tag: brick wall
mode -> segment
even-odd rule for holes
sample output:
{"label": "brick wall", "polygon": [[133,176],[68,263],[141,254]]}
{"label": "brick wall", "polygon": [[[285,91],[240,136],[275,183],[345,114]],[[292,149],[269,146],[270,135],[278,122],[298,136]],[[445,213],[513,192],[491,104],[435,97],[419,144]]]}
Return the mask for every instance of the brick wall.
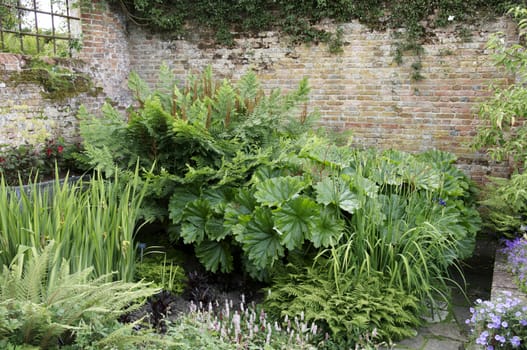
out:
{"label": "brick wall", "polygon": [[[344,53],[330,54],[326,45],[290,47],[285,38],[274,32],[266,32],[252,38],[237,38],[234,49],[217,48],[198,37],[193,40],[161,40],[137,28],[130,31],[130,66],[151,83],[155,83],[158,68],[162,61],[166,61],[182,82],[189,71],[199,71],[211,64],[216,75],[237,78],[251,67],[257,71],[266,89],[279,88],[286,90],[294,88],[303,77],[308,77],[311,87],[311,108],[319,110],[322,118],[321,123],[337,130],[353,129],[355,145],[362,147],[394,148],[413,152],[434,148],[454,152],[459,158],[460,167],[480,182],[488,174],[504,176],[508,173],[508,167],[491,164],[485,156],[471,150],[469,145],[478,122],[473,108],[489,94],[487,86],[496,79],[505,84],[509,78],[496,70],[489,61],[485,45],[490,34],[499,31],[506,32],[508,40],[516,40],[515,26],[506,19],[469,28],[471,36],[470,41],[458,35],[454,27],[433,30],[430,42],[425,45],[421,73],[425,78],[419,81],[411,80],[413,57],[404,57],[401,66],[394,63],[392,33],[372,31],[356,22],[343,25]],[[335,31],[336,27],[327,23],[326,30]]]}
{"label": "brick wall", "polygon": [[[29,130],[36,125],[50,119],[48,129],[55,128],[60,132],[75,137],[76,121],[74,117],[80,104],[85,104],[91,112],[98,113],[105,98],[124,110],[131,102],[130,94],[126,88],[127,77],[132,68],[151,84],[155,83],[159,67],[165,61],[182,83],[190,71],[198,72],[208,65],[212,66],[216,76],[236,79],[251,67],[258,72],[265,89],[279,88],[286,90],[295,88],[302,77],[308,77],[311,87],[311,108],[320,111],[322,124],[337,130],[353,129],[355,145],[361,147],[395,148],[410,151],[419,151],[436,148],[453,152],[459,157],[460,167],[480,182],[486,175],[507,175],[507,167],[493,164],[483,155],[471,150],[469,145],[477,124],[474,109],[478,102],[488,96],[487,86],[497,78],[503,84],[510,80],[489,63],[485,44],[490,34],[499,31],[505,32],[509,41],[517,40],[514,26],[505,20],[470,27],[471,41],[459,36],[453,27],[432,30],[429,42],[424,47],[421,73],[425,79],[418,81],[411,80],[413,57],[405,57],[401,66],[394,63],[392,33],[372,31],[355,22],[342,25],[344,46],[342,54],[330,54],[325,44],[310,46],[291,46],[286,38],[276,32],[264,32],[250,38],[237,37],[235,48],[217,48],[197,32],[193,32],[190,39],[167,40],[134,26],[127,27],[123,16],[100,1],[93,1],[91,6],[82,10],[83,49],[75,56],[85,63],[75,68],[89,75],[102,92],[95,97],[83,94],[59,103],[42,98],[40,88],[31,84],[11,86],[6,77],[11,73],[24,68],[23,56],[0,54],[0,143],[15,142],[22,137],[20,129]],[[337,28],[329,22],[324,28],[333,31]]]}
{"label": "brick wall", "polygon": [[83,9],[81,16],[81,22],[83,37],[83,49],[72,59],[43,59],[50,64],[68,69],[74,73],[80,73],[88,76],[93,85],[89,92],[81,92],[71,97],[58,99],[46,97],[43,85],[33,81],[14,81],[19,74],[31,70],[28,63],[32,57],[5,53],[0,53],[0,145],[28,143],[35,144],[41,143],[45,138],[63,137],[69,141],[78,141],[78,123],[76,115],[80,106],[84,105],[92,113],[99,114],[103,103],[108,100],[120,107],[124,108],[131,102],[126,86],[126,79],[129,74],[129,60],[124,18],[101,3],[93,1],[91,7]]}
{"label": "brick wall", "polygon": [[[63,98],[49,97],[44,85],[36,82],[39,76],[26,81],[25,74],[29,72],[37,74],[42,73],[28,67],[32,57],[5,53],[0,53],[0,146],[26,143],[35,144],[41,143],[47,138],[62,137],[70,141],[77,141],[78,135],[76,113],[81,104],[100,107],[104,99],[102,95],[96,95],[96,87],[86,88],[84,92]],[[53,65],[68,69],[72,72],[79,72],[87,68],[82,62],[71,60],[63,60],[45,59],[45,61]]]}
{"label": "brick wall", "polygon": [[89,72],[98,86],[102,88],[107,97],[120,107],[125,107],[131,102],[127,87],[127,78],[129,74],[130,62],[128,44],[126,22],[125,18],[118,10],[109,8],[105,1],[93,0],[89,6],[81,9],[82,37],[83,49],[75,56],[86,62],[89,68]]}

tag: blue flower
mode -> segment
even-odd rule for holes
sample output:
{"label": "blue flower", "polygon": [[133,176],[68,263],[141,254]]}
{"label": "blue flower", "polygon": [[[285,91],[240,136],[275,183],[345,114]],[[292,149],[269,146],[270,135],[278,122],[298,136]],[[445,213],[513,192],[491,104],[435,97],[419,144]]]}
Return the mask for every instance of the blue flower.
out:
{"label": "blue flower", "polygon": [[506,338],[504,336],[497,334],[496,336],[495,334],[495,339],[501,343],[502,343],[502,344],[506,342]]}
{"label": "blue flower", "polygon": [[483,331],[477,339],[476,342],[476,344],[482,345],[486,345],[487,343],[487,338],[489,334],[488,331]]}
{"label": "blue flower", "polygon": [[520,337],[516,336],[513,336],[510,341],[513,347],[518,347],[520,345],[521,341]]}

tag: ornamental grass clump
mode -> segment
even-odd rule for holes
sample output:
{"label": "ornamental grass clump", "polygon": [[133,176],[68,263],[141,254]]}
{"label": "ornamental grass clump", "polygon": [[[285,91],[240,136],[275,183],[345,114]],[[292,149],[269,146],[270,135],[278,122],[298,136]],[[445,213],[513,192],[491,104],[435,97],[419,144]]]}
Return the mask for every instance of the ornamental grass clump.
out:
{"label": "ornamental grass clump", "polygon": [[507,257],[507,261],[513,275],[515,276],[516,282],[522,291],[527,292],[527,239],[525,235],[524,237],[520,237],[513,240],[509,240],[505,242],[506,246],[503,250]]}
{"label": "ornamental grass clump", "polygon": [[518,298],[512,297],[511,292],[505,291],[494,301],[484,301],[477,299],[475,307],[470,309],[473,316],[465,321],[471,328],[472,338],[475,343],[482,346],[487,350],[502,349],[525,349],[527,336],[527,304]]}
{"label": "ornamental grass clump", "polygon": [[127,281],[133,281],[136,256],[134,238],[140,216],[140,208],[144,192],[138,169],[134,172],[122,172],[112,178],[104,178],[101,173],[95,173],[89,181],[69,181],[67,177],[62,181],[57,177],[50,187],[43,188],[35,181],[22,188],[7,186],[2,176],[0,180],[0,264],[8,265],[18,252],[20,245],[43,248],[51,239],[62,244],[57,253],[62,258],[67,259],[73,272],[92,267],[94,276],[106,276]]}

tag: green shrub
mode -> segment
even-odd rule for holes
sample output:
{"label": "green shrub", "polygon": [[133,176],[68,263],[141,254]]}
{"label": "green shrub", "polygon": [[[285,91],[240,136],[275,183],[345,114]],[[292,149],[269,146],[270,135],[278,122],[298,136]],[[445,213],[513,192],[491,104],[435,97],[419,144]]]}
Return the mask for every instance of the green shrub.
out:
{"label": "green shrub", "polygon": [[23,144],[16,146],[11,146],[3,147],[0,151],[0,174],[4,179],[8,185],[19,185],[21,181],[27,183],[34,179],[37,175],[41,178],[48,178],[53,176],[57,167],[62,174],[70,170],[78,170],[71,154],[79,151],[78,145],[66,144],[62,138],[57,139],[46,139],[42,145]]}
{"label": "green shrub", "polygon": [[9,343],[16,345],[28,344],[38,346],[42,349],[57,348],[60,343],[67,344],[74,340],[76,332],[91,327],[92,323],[106,323],[116,319],[119,315],[138,307],[144,299],[158,291],[144,283],[106,282],[112,279],[105,276],[92,279],[93,268],[71,270],[69,262],[61,257],[61,244],[51,241],[42,250],[32,247],[19,246],[19,252],[8,266],[4,265],[0,277],[0,341],[5,347]]}
{"label": "green shrub", "polygon": [[483,121],[473,142],[474,149],[485,151],[492,159],[499,162],[508,161],[513,174],[510,180],[504,179],[492,178],[484,194],[482,203],[485,210],[487,225],[501,234],[508,236],[513,236],[518,234],[521,227],[527,224],[525,202],[525,192],[526,176],[524,172],[527,159],[527,128],[526,124],[527,106],[526,102],[527,90],[525,83],[527,76],[527,57],[524,40],[527,26],[527,8],[517,7],[509,11],[517,21],[519,30],[520,43],[508,46],[503,38],[503,33],[497,33],[489,39],[487,46],[491,52],[494,65],[512,76],[516,77],[516,82],[505,87],[499,87],[491,86],[492,97],[480,104],[478,114]]}
{"label": "green shrub", "polygon": [[527,223],[527,174],[524,173],[520,174],[514,174],[510,179],[496,178],[491,178],[491,182],[487,186],[484,199],[481,201],[485,222],[493,231],[509,237],[520,236],[524,233]]}
{"label": "green shrub", "polygon": [[417,326],[422,322],[417,315],[423,310],[416,296],[397,288],[392,287],[377,274],[372,273],[360,280],[342,274],[337,277],[341,279],[339,289],[335,290],[336,281],[327,272],[322,266],[303,269],[289,265],[287,269],[289,274],[281,274],[275,279],[264,304],[266,308],[272,315],[283,317],[287,315],[291,318],[298,314],[304,315],[304,319],[307,324],[313,323],[322,327],[324,332],[328,332],[331,336],[331,341],[342,348],[355,348],[360,338],[372,333],[377,335],[377,342],[385,341],[389,343],[392,341],[415,335]]}
{"label": "green shrub", "polygon": [[[351,309],[348,313],[368,318],[359,329],[361,334],[349,335],[352,343],[374,332],[376,327],[365,326],[393,322],[382,330],[382,341],[407,336],[405,329],[420,323],[414,318],[403,318],[399,324],[391,318],[398,313],[409,315],[435,305],[438,299],[449,299],[448,276],[459,260],[471,256],[480,221],[475,205],[473,184],[454,165],[456,157],[443,151],[431,151],[416,155],[395,151],[353,150],[349,145],[339,146],[322,136],[309,132],[306,113],[293,107],[300,102],[306,103],[307,85],[303,82],[298,91],[285,95],[273,91],[268,97],[261,93],[254,73],[244,76],[235,88],[227,82],[214,84],[208,70],[202,77],[190,77],[184,93],[173,87],[169,72],[163,73],[165,84],[152,93],[138,77],[132,77],[131,83],[140,107],[131,112],[127,122],[113,109],[105,107],[106,120],[86,118],[81,127],[86,143],[86,161],[110,174],[118,166],[125,169],[139,161],[142,166],[155,169],[145,177],[153,184],[146,190],[150,198],[145,213],[170,221],[170,237],[194,246],[196,256],[206,269],[213,272],[230,272],[239,267],[251,277],[263,280],[274,277],[276,291],[290,282],[282,267],[295,257],[299,268],[312,265],[320,279],[320,295],[326,297],[336,292],[342,302],[359,301],[357,291],[364,293],[366,299],[379,304],[379,311],[366,312],[367,305]],[[354,327],[334,313],[340,308],[335,305],[326,308],[327,330],[339,334]],[[288,294],[283,300],[284,313],[305,298],[305,289]],[[389,309],[376,290],[389,295],[393,308]],[[306,305],[306,313],[316,314],[319,307]],[[327,271],[325,277],[318,271]]]}
{"label": "green shrub", "polygon": [[[154,169],[146,177],[151,185],[146,190],[143,213],[146,218],[154,218],[169,223],[173,239],[182,238],[187,244],[195,241],[186,238],[193,233],[201,237],[199,244],[205,237],[205,232],[198,232],[205,226],[208,233],[215,235],[218,242],[208,240],[197,249],[198,256],[215,256],[214,261],[205,258],[201,260],[210,271],[228,271],[232,269],[231,257],[223,254],[217,247],[228,249],[229,242],[219,242],[226,236],[222,228],[224,207],[238,189],[250,180],[254,171],[263,165],[273,162],[277,164],[290,152],[295,152],[294,144],[309,130],[311,116],[302,108],[297,108],[298,103],[306,103],[308,91],[307,82],[303,81],[297,90],[284,95],[277,90],[265,96],[254,73],[248,72],[234,87],[226,80],[219,82],[213,81],[210,68],[200,77],[190,76],[186,88],[182,91],[174,85],[174,79],[166,66],[161,71],[162,83],[155,92],[151,92],[137,75],[131,75],[130,85],[141,107],[131,112],[127,122],[109,105],[104,106],[105,119],[95,118],[84,115],[81,125],[81,133],[85,141],[86,152],[83,156],[86,162],[110,174],[115,170],[115,166],[126,169],[139,162],[141,166]],[[187,215],[184,220],[194,220],[195,225],[184,225],[182,220],[183,210]],[[205,197],[198,202],[193,201],[201,195]]]}
{"label": "green shrub", "polygon": [[[317,205],[325,205],[325,212],[316,211],[309,222],[315,222],[319,216],[327,221],[324,230],[313,227],[304,233],[302,248],[287,251],[288,258],[301,254],[305,257],[306,245],[320,249],[312,267],[302,270],[306,262],[292,260],[292,265],[298,266],[299,271],[291,270],[280,271],[275,262],[273,284],[267,302],[271,309],[286,314],[304,311],[309,318],[327,320],[326,327],[337,339],[344,333],[353,345],[365,334],[378,333],[381,340],[388,341],[411,335],[411,331],[421,322],[413,316],[434,307],[439,300],[450,301],[449,270],[456,267],[457,261],[471,256],[480,220],[470,195],[470,181],[453,164],[455,158],[443,152],[433,151],[416,156],[400,152],[351,151],[335,148],[329,151],[325,148],[325,167],[341,170],[334,177],[323,176],[313,185],[304,187],[299,196],[290,179],[287,186],[276,192],[277,196],[291,196],[292,200],[308,193]],[[269,210],[268,227],[279,227],[282,217],[273,217],[286,205],[274,203],[276,207]],[[276,239],[283,255],[287,248],[287,230]],[[272,196],[264,196],[256,190],[254,202],[257,207],[264,198],[267,203],[273,203]],[[252,225],[247,225],[247,236],[251,237]],[[248,221],[238,212],[239,223]],[[315,153],[311,153],[310,160],[317,160]],[[268,248],[261,253],[270,255]],[[254,262],[266,261],[261,257]]]}

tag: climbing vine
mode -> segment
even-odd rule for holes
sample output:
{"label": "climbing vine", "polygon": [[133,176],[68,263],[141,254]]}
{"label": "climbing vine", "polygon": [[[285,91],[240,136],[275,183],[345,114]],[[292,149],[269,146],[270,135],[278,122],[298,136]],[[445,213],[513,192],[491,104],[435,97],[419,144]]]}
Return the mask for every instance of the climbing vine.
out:
{"label": "climbing vine", "polygon": [[358,20],[374,29],[405,28],[408,41],[420,39],[424,34],[423,21],[433,20],[432,26],[444,26],[453,20],[465,22],[480,17],[482,13],[501,14],[511,5],[524,2],[519,0],[356,0],[204,0],[163,1],[159,0],[108,0],[124,9],[130,20],[148,26],[153,30],[184,34],[185,24],[192,23],[214,28],[219,43],[228,44],[232,38],[227,35],[232,29],[243,32],[253,32],[276,28],[280,28],[292,37],[293,41],[310,42],[327,41],[331,40],[331,35],[313,26],[326,17],[339,22]]}
{"label": "climbing vine", "polygon": [[[316,25],[323,19],[330,19],[337,23],[357,20],[374,30],[397,29],[394,48],[394,61],[401,64],[403,56],[413,56],[411,80],[422,80],[421,67],[422,45],[427,37],[427,27],[441,27],[453,22],[470,23],[487,16],[504,14],[510,6],[522,3],[526,0],[332,0],[193,0],[169,1],[157,0],[107,0],[111,3],[123,9],[131,21],[149,27],[153,30],[183,36],[187,33],[189,24],[211,29],[216,43],[220,45],[231,46],[235,43],[233,33],[241,32],[247,35],[264,30],[278,29],[288,35],[292,44],[325,42],[332,53],[341,53],[343,43],[342,32],[338,30],[333,33],[321,29]],[[461,32],[467,28],[459,26]]]}

